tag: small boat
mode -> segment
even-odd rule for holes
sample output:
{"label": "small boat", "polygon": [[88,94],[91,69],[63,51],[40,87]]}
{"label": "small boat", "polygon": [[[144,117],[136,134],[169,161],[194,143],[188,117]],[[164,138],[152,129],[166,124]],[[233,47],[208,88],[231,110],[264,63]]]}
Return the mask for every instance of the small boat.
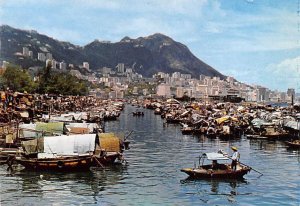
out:
{"label": "small boat", "polygon": [[99,156],[95,155],[94,157],[95,157],[93,165],[96,166],[101,166],[99,167],[114,165],[112,164],[116,163],[116,159],[121,160],[119,161],[124,160],[124,157],[122,153],[116,152],[106,152],[105,155],[101,155]]}
{"label": "small boat", "polygon": [[124,158],[123,154],[124,150],[128,150],[130,142],[124,137],[119,136],[114,133],[99,133],[99,139],[95,141],[97,141],[97,142],[95,150],[95,160],[94,165],[104,167],[102,166],[114,164],[116,159],[120,160],[124,160]]}
{"label": "small boat", "polygon": [[16,157],[15,161],[23,166],[28,170],[45,171],[59,171],[63,172],[74,171],[84,171],[89,170],[93,163],[93,156],[91,155],[80,155],[78,156],[61,157],[49,158],[41,158],[43,159],[36,158]]}
{"label": "small boat", "polygon": [[154,112],[155,115],[161,115],[162,112],[160,108],[156,108]]}
{"label": "small boat", "polygon": [[14,162],[23,166],[28,170],[45,171],[60,171],[64,172],[69,171],[84,171],[88,170],[92,166],[95,159],[94,153],[96,134],[81,134],[77,135],[71,135],[49,136],[40,137],[32,140],[22,141],[22,152],[14,156],[9,156],[12,157],[6,161],[10,168]]}
{"label": "small boat", "polygon": [[[203,155],[199,157],[199,166],[194,168],[185,168],[180,171],[184,172],[189,175],[190,178],[197,179],[242,179],[244,175],[250,172],[251,168],[238,162],[236,170],[231,169],[231,165],[229,163],[225,163],[221,164],[217,163],[218,160],[229,160],[229,158],[220,153],[212,152],[214,153],[207,153],[201,154]],[[212,164],[203,165],[205,159],[213,161],[212,162]],[[201,163],[202,160],[202,165]]]}
{"label": "small boat", "polygon": [[271,125],[271,126],[269,125],[264,127],[265,131],[263,131],[260,135],[264,137],[267,137],[269,141],[270,140],[282,140],[288,138],[289,138],[289,133],[284,130],[280,130]]}
{"label": "small boat", "polygon": [[135,111],[137,112],[132,112],[133,116],[144,116],[144,113],[140,111]]}
{"label": "small boat", "polygon": [[183,127],[181,129],[182,134],[184,135],[188,135],[193,133],[193,128],[189,126],[186,124],[182,124]]}
{"label": "small boat", "polygon": [[300,140],[296,140],[292,141],[286,141],[285,143],[291,148],[300,148]]}
{"label": "small boat", "polygon": [[269,138],[261,136],[260,135],[252,134],[248,134],[246,135],[247,139],[253,139],[264,140]]}

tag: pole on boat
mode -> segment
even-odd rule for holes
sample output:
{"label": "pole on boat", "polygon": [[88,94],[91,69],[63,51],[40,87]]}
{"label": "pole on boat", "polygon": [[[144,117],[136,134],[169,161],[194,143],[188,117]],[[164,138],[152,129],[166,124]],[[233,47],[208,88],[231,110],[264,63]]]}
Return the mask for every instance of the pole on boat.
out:
{"label": "pole on boat", "polygon": [[131,130],[131,132],[123,139],[126,140],[133,132],[133,130]]}
{"label": "pole on boat", "polygon": [[103,164],[101,164],[101,163],[94,155],[93,158],[96,162],[101,168],[104,168]]}
{"label": "pole on boat", "polygon": [[[261,175],[259,176],[261,176],[264,174],[262,173],[247,165],[243,163],[238,161],[239,163],[250,168],[252,169],[250,170],[253,170]],[[231,158],[230,157],[230,159],[231,159]]]}

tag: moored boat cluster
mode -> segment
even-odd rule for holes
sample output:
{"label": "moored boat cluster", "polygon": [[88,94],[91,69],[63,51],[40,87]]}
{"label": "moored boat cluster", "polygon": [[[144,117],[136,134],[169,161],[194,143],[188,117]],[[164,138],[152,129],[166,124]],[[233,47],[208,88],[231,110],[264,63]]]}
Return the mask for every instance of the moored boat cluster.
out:
{"label": "moored boat cluster", "polygon": [[154,114],[159,115],[165,119],[165,124],[181,124],[182,126],[181,130],[183,134],[190,134],[195,135],[202,134],[212,138],[228,139],[239,138],[243,135],[247,136],[249,138],[263,138],[275,140],[296,139],[299,137],[299,123],[300,111],[298,106],[283,107],[267,105],[260,105],[256,103],[216,103],[212,102],[208,103],[198,102],[190,102],[182,103],[174,99],[169,99],[165,101],[160,100],[144,101],[144,107],[150,109],[154,109]]}
{"label": "moored boat cluster", "polygon": [[1,93],[1,117],[0,123],[1,143],[0,156],[3,163],[7,163],[10,167],[17,163],[23,165],[26,169],[39,170],[48,170],[69,171],[86,170],[93,166],[103,167],[106,165],[114,163],[116,159],[124,162],[123,151],[129,148],[129,141],[126,140],[125,134],[121,135],[112,133],[105,133],[104,121],[116,120],[119,116],[124,107],[124,102],[115,100],[103,100],[92,97],[64,96],[46,95],[35,95],[23,93],[14,93],[5,91]]}

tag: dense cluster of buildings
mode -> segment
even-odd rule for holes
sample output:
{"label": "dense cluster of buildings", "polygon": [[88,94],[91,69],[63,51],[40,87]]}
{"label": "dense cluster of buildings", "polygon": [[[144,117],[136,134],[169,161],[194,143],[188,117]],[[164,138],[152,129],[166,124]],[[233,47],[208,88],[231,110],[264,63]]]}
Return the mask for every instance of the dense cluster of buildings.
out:
{"label": "dense cluster of buildings", "polygon": [[296,95],[295,93],[295,89],[290,88],[287,92],[271,91],[270,89],[256,85],[249,85],[236,81],[233,77],[229,77],[229,75],[226,79],[222,79],[219,77],[212,77],[200,75],[198,79],[191,78],[191,74],[180,74],[178,71],[170,75],[165,73],[160,72],[153,77],[158,78],[162,80],[162,83],[159,84],[157,88],[157,95],[166,97],[175,96],[179,98],[186,96],[197,99],[200,98],[205,99],[209,98],[226,97],[240,97],[246,101],[273,102],[291,102]]}
{"label": "dense cluster of buildings", "polygon": [[[107,87],[111,88],[111,91],[105,96],[111,98],[122,98],[124,94],[128,93],[129,85],[134,82],[137,84],[131,89],[131,94],[135,95],[154,96],[158,96],[167,98],[172,97],[181,98],[185,97],[197,99],[216,99],[224,97],[236,97],[246,101],[269,102],[291,102],[296,100],[296,96],[295,89],[289,88],[287,92],[273,91],[265,87],[254,85],[248,85],[237,81],[232,77],[227,77],[226,79],[222,79],[219,77],[212,77],[201,75],[200,74],[199,79],[192,78],[191,74],[182,74],[179,72],[175,72],[171,74],[160,72],[156,74],[151,78],[144,78],[139,74],[132,75],[133,71],[128,69],[120,71],[118,63],[117,70],[118,76],[110,76],[115,74],[115,72],[110,73],[108,72],[103,72],[102,77],[93,79],[95,82],[102,83]],[[150,90],[146,88],[139,87],[139,85],[144,83],[151,85],[156,85],[156,90]],[[106,94],[101,90],[101,96]],[[107,71],[107,67],[103,69]]]}
{"label": "dense cluster of buildings", "polygon": [[[134,71],[134,64],[132,69],[123,63],[119,63],[113,68],[107,67],[103,67],[96,70],[91,70],[90,67],[89,62],[83,62],[82,64],[76,67],[87,71],[85,75],[81,72],[72,64],[67,65],[64,61],[59,62],[54,59],[51,53],[46,50],[37,54],[37,61],[45,62],[45,66],[50,66],[54,69],[65,70],[68,68],[71,74],[81,79],[84,79],[90,82],[103,85],[105,89],[96,89],[91,91],[91,94],[104,98],[124,98],[125,94],[136,95],[170,97],[174,97],[181,98],[185,97],[199,99],[207,99],[211,98],[216,99],[226,97],[237,97],[246,101],[271,102],[293,102],[296,98],[295,89],[289,88],[287,92],[273,91],[265,87],[254,85],[248,85],[237,81],[232,77],[226,77],[226,79],[222,79],[219,77],[212,77],[200,75],[198,79],[192,78],[191,74],[183,74],[179,72],[175,72],[171,74],[159,72],[151,78],[145,78],[140,74]],[[27,58],[33,58],[33,52],[27,47],[23,47],[22,57]],[[144,84],[152,85],[151,89],[139,86]],[[2,68],[6,68],[9,63],[3,60]],[[155,89],[153,89],[153,85],[155,85]]]}

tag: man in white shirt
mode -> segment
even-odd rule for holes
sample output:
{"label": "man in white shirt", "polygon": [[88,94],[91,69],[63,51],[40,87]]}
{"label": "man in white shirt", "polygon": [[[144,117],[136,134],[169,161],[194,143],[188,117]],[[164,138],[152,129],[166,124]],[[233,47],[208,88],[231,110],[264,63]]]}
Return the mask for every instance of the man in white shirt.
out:
{"label": "man in white shirt", "polygon": [[231,160],[232,158],[231,168],[232,170],[236,170],[237,164],[238,160],[239,162],[240,156],[240,155],[237,148],[233,146],[231,148],[234,152],[232,155]]}

